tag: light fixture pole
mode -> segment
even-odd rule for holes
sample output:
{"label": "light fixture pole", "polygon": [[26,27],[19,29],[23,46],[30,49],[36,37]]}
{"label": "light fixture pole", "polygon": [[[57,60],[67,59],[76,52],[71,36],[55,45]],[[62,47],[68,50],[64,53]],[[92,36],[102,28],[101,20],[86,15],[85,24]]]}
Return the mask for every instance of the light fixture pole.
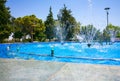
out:
{"label": "light fixture pole", "polygon": [[107,7],[103,10],[106,10],[107,16],[107,28],[108,26],[109,21],[108,18],[109,12],[108,12],[110,8],[108,7]]}

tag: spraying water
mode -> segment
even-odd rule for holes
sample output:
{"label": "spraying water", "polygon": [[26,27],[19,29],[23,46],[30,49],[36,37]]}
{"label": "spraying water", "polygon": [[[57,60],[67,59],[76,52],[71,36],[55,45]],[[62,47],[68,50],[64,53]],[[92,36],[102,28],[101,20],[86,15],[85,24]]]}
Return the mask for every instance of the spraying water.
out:
{"label": "spraying water", "polygon": [[82,37],[84,41],[84,42],[88,43],[92,43],[94,38],[97,31],[95,27],[92,26],[94,25],[87,25],[89,26],[81,27],[80,36],[82,36]]}
{"label": "spraying water", "polygon": [[64,31],[65,31],[59,24],[57,27],[56,25],[55,32],[56,36],[59,41],[62,42],[65,40],[65,36]]}
{"label": "spraying water", "polygon": [[88,6],[89,12],[88,10],[89,14],[89,18],[88,19],[91,25],[93,22],[92,18],[93,20],[92,13],[93,15],[92,10],[93,7],[92,0],[88,0]]}
{"label": "spraying water", "polygon": [[110,32],[110,39],[112,43],[115,42],[115,39],[117,31],[113,30],[108,31]]}
{"label": "spraying water", "polygon": [[89,5],[88,5],[91,10],[92,8],[92,0],[88,0]]}
{"label": "spraying water", "polygon": [[11,33],[8,39],[8,41],[11,41],[13,38],[14,33]]}

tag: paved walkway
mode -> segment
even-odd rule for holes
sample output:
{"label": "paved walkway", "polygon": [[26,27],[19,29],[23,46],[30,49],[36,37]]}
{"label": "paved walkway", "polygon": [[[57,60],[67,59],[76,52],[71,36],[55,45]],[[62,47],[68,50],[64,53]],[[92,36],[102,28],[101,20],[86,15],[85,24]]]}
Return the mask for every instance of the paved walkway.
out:
{"label": "paved walkway", "polygon": [[0,59],[0,81],[120,81],[120,66],[116,66],[100,65],[87,64],[73,63],[68,63],[52,62],[40,61],[30,60],[6,59]]}

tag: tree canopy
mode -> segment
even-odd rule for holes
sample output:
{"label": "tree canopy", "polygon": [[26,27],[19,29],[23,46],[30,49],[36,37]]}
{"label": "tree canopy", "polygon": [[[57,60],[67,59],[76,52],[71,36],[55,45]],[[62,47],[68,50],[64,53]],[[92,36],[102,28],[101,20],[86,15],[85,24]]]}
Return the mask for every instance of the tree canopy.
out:
{"label": "tree canopy", "polygon": [[47,37],[47,39],[51,39],[50,40],[54,38],[55,36],[54,31],[55,25],[55,21],[53,17],[52,8],[50,6],[49,13],[45,22],[45,25],[46,29],[45,33]]}
{"label": "tree canopy", "polygon": [[24,34],[23,39],[27,39],[25,38],[27,34],[28,35],[29,35],[31,39],[31,42],[35,40],[41,40],[42,41],[44,37],[45,39],[45,33],[44,35],[45,29],[45,28],[44,24],[41,19],[36,18],[36,16],[34,15],[28,15],[30,16],[25,16],[21,18],[22,17],[17,18],[15,21],[16,27],[18,27],[16,33],[17,35],[17,32],[22,32],[23,36]]}
{"label": "tree canopy", "polygon": [[71,13],[73,12],[69,9],[66,9],[68,8],[64,5],[65,6],[61,9],[60,10],[58,16],[57,14],[58,18],[58,21],[60,21],[60,27],[62,27],[63,31],[63,32],[65,36],[64,40],[68,40],[67,41],[72,39],[74,36],[75,31],[76,33],[75,29],[77,28],[74,28],[79,26],[76,26],[77,23],[75,19],[72,15]]}
{"label": "tree canopy", "polygon": [[11,17],[10,13],[9,8],[5,6],[6,0],[0,0],[0,42],[3,42],[5,38],[8,38],[11,32],[11,29],[9,23],[10,25],[10,17]]}
{"label": "tree canopy", "polygon": [[119,39],[120,33],[120,27],[119,26],[115,26],[111,24],[109,24],[103,31],[103,37],[104,35],[103,40],[107,42],[106,43],[111,41],[111,38],[114,37],[114,38],[118,37]]}

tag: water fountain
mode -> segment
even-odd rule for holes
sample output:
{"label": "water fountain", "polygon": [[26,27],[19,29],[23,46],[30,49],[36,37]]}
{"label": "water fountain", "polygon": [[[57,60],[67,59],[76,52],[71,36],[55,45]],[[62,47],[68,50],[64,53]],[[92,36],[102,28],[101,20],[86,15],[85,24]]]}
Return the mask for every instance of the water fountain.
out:
{"label": "water fountain", "polygon": [[14,33],[11,33],[8,39],[8,41],[14,40],[13,39],[13,37]]}
{"label": "water fountain", "polygon": [[56,36],[58,40],[62,43],[64,42],[65,36],[64,31],[65,31],[59,24],[57,27],[56,25],[55,32]]}
{"label": "water fountain", "polygon": [[115,41],[115,39],[117,31],[111,29],[110,31],[109,29],[110,35],[111,44],[112,43],[116,42]]}
{"label": "water fountain", "polygon": [[82,36],[79,34],[77,34],[76,37],[77,38],[79,42],[83,42],[83,40],[84,36]]}
{"label": "water fountain", "polygon": [[[111,45],[109,45],[99,46],[98,44],[94,45],[90,48],[89,49],[86,45],[86,43],[81,43],[81,44],[77,42],[65,42],[64,45],[60,45],[62,44],[58,42],[50,42],[48,43],[42,42],[40,43],[24,43],[4,44],[0,44],[0,58],[8,58],[15,59],[13,58],[23,59],[27,59],[25,60],[31,59],[38,60],[55,61],[69,62],[86,63],[102,64],[119,65],[120,65],[120,56],[119,52],[120,48],[120,43],[115,43]],[[17,50],[18,44],[20,48],[18,52]],[[6,49],[8,45],[9,47],[10,45],[10,49],[8,50]],[[55,47],[52,47],[53,45]],[[52,48],[52,51],[51,49]]]}
{"label": "water fountain", "polygon": [[88,0],[88,4],[89,14],[90,12],[88,19],[89,17],[88,21],[89,19],[90,24],[86,26],[80,28],[80,34],[76,35],[77,39],[81,42],[81,41],[86,42],[88,47],[90,47],[92,44],[94,37],[96,33],[96,29],[93,27],[92,22],[92,0]]}
{"label": "water fountain", "polygon": [[93,27],[93,25],[90,25],[82,27],[80,29],[80,34],[75,36],[78,38],[76,39],[80,39],[79,40],[87,43],[88,47],[90,47],[92,43],[94,38],[97,31],[96,28]]}
{"label": "water fountain", "polygon": [[60,40],[61,44],[64,44],[64,41],[68,40],[67,37],[68,33],[70,29],[73,25],[70,24],[69,21],[65,21],[67,22],[63,24],[65,25],[61,25],[60,22],[55,28],[55,32],[56,36],[58,39],[59,42]]}

